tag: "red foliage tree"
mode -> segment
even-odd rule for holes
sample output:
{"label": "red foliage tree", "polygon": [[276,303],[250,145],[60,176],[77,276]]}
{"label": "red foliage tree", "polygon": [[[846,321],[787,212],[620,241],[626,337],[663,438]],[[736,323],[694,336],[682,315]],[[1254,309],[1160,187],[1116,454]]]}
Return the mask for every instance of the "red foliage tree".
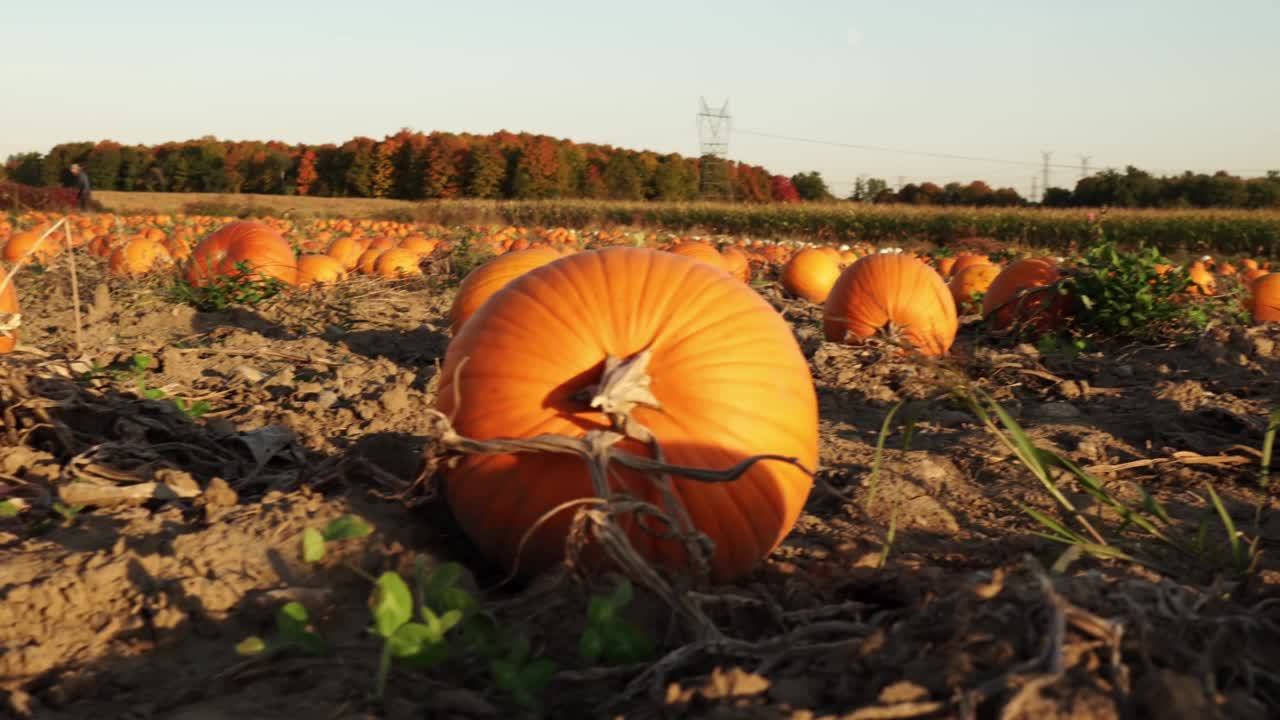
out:
{"label": "red foliage tree", "polygon": [[319,176],[316,167],[317,153],[313,150],[307,149],[299,155],[296,183],[296,193],[303,196],[307,195]]}
{"label": "red foliage tree", "polygon": [[785,203],[799,203],[801,199],[794,185],[789,177],[781,175],[773,175],[770,180],[770,195],[773,201]]}

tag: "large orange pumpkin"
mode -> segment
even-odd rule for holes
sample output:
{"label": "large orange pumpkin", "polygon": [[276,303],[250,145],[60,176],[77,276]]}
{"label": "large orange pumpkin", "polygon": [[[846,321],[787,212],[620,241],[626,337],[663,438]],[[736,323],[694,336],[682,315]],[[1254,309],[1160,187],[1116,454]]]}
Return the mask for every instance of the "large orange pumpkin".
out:
{"label": "large orange pumpkin", "polygon": [[562,257],[561,253],[549,247],[541,247],[505,253],[472,270],[461,282],[450,311],[451,332],[456,335],[464,322],[491,296],[513,279],[533,269],[554,261]]}
{"label": "large orange pumpkin", "polygon": [[[200,286],[207,285],[220,278],[233,278],[244,274],[260,278],[271,278],[289,285],[297,284],[297,263],[292,247],[279,233],[266,224],[255,221],[237,221],[226,225],[203,239],[192,252],[185,275],[186,280],[193,285]],[[242,263],[249,270],[245,274],[236,266]]]}
{"label": "large orange pumpkin", "polygon": [[925,355],[944,355],[954,341],[958,327],[956,306],[947,285],[933,268],[916,258],[899,254],[884,253],[863,257],[845,269],[833,286],[824,306],[823,320],[824,334],[828,341],[848,342],[886,332],[893,336],[900,330],[907,341]]}
{"label": "large orange pumpkin", "polygon": [[[16,345],[19,332],[18,328],[20,324],[20,310],[16,288],[16,278],[11,278],[0,293],[0,354],[6,354],[12,352]],[[0,283],[4,283],[11,269],[0,263]]]}
{"label": "large orange pumpkin", "polygon": [[1248,302],[1248,309],[1255,323],[1274,322],[1280,322],[1280,273],[1270,273],[1256,279],[1249,287]]}
{"label": "large orange pumpkin", "polygon": [[1043,258],[1025,258],[1012,263],[999,273],[988,287],[982,303],[982,314],[994,329],[1006,329],[1018,321],[1044,332],[1054,330],[1062,325],[1069,313],[1071,301],[1068,296],[1062,295],[1056,286],[1062,277],[1059,267],[1051,261]]}
{"label": "large orange pumpkin", "polygon": [[[452,418],[457,433],[473,439],[526,438],[545,433],[581,438],[589,431],[610,429],[608,417],[589,406],[582,393],[600,381],[607,357],[629,360],[646,349],[652,353],[647,372],[660,409],[638,404],[630,416],[653,432],[669,463],[722,470],[759,453],[790,456],[812,471],[817,461],[817,405],[809,369],[787,323],[759,294],[710,265],[666,252],[640,248],[613,247],[581,252],[527,272],[493,295],[463,327],[446,350],[436,408]],[[445,496],[464,531],[485,555],[511,568],[523,534],[554,507],[595,494],[583,459],[553,452],[466,456],[445,472]],[[725,581],[741,576],[777,547],[795,523],[813,484],[807,472],[785,462],[758,461],[733,482],[705,483],[673,475],[673,489],[695,527],[713,539],[712,580]],[[547,518],[520,552],[518,567],[527,575],[561,561],[573,507]],[[638,552],[650,562],[672,568],[688,568],[683,545],[653,536],[626,513],[618,518]],[[661,495],[650,478],[614,464],[612,488],[662,507]],[[615,446],[632,454],[651,456],[647,446],[628,439]]]}
{"label": "large orange pumpkin", "polygon": [[789,293],[818,304],[824,303],[841,272],[837,264],[825,253],[813,248],[806,248],[792,256],[782,268],[780,280],[785,290]]}

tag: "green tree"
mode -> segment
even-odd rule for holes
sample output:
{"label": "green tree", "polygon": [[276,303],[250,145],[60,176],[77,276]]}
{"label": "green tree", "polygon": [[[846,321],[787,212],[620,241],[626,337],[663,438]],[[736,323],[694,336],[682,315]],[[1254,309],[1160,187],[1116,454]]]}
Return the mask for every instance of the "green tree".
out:
{"label": "green tree", "polygon": [[480,139],[472,144],[469,154],[465,184],[466,194],[471,197],[482,198],[495,198],[499,196],[507,173],[507,161],[501,149],[489,139]]}
{"label": "green tree", "polygon": [[806,173],[797,173],[790,178],[793,186],[803,201],[824,201],[833,198],[820,172],[814,171]]}
{"label": "green tree", "polygon": [[42,184],[44,158],[39,152],[29,152],[10,156],[6,163],[8,177],[16,182],[29,185],[38,185]]}
{"label": "green tree", "polygon": [[644,180],[635,160],[627,154],[620,152],[615,152],[610,158],[603,172],[603,180],[607,193],[607,198],[615,200],[640,200],[644,198]]}

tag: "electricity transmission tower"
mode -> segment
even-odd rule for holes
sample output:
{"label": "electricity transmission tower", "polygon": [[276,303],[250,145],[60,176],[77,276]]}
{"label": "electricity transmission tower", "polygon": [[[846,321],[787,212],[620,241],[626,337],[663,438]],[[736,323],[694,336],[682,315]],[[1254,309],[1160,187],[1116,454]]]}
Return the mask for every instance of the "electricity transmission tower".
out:
{"label": "electricity transmission tower", "polygon": [[1081,179],[1083,179],[1089,175],[1089,161],[1092,156],[1080,155],[1081,167]]}
{"label": "electricity transmission tower", "polygon": [[1042,166],[1042,193],[1050,187],[1050,161],[1052,153],[1048,151],[1041,151],[1043,165]]}
{"label": "electricity transmission tower", "polygon": [[697,117],[700,152],[700,167],[699,190],[700,196],[705,199],[733,200],[733,188],[729,176],[727,162],[729,135],[732,124],[728,109],[728,99],[720,108],[711,108],[707,103],[705,98],[700,98],[700,107]]}

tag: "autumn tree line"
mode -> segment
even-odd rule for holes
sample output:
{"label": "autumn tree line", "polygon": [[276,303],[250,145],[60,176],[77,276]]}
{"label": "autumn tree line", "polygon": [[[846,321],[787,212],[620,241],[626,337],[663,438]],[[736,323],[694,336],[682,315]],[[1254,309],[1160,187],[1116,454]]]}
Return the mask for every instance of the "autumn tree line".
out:
{"label": "autumn tree line", "polygon": [[735,201],[760,202],[800,200],[789,178],[770,174],[765,168],[744,163],[577,143],[542,135],[503,132],[487,135],[402,131],[379,140],[359,136],[339,145],[292,145],[271,141],[225,141],[210,137],[151,146],[123,145],[111,141],[67,143],[55,146],[47,154],[27,153],[10,157],[4,167],[9,180],[31,185],[54,186],[69,182],[69,165],[79,163],[87,172],[96,190],[247,193],[405,199],[496,198],[506,199],[587,198],[622,200],[695,200],[704,196],[699,187],[702,162],[718,162],[717,172],[728,179],[716,188],[729,191]]}
{"label": "autumn tree line", "polygon": [[[11,156],[0,169],[0,178],[32,186],[57,187],[70,182],[69,167],[76,162],[86,169],[96,190],[243,193],[407,199],[411,200],[465,198],[498,199],[571,198],[674,201],[725,199],[751,203],[837,201],[818,172],[785,176],[745,163],[579,143],[538,134],[501,132],[487,135],[402,131],[379,140],[360,136],[341,144],[308,145],[266,141],[226,141],[210,137],[150,146],[121,144],[110,141],[63,143],[44,154],[33,152]],[[1131,166],[1123,172],[1108,170],[1080,179],[1074,189],[1050,187],[1041,202],[1050,207],[1199,207],[1280,208],[1280,171],[1247,180],[1224,172],[1157,177]],[[858,202],[1005,207],[1029,204],[1014,188],[994,188],[979,179],[968,183],[907,183],[895,189],[880,178],[859,179],[847,199]],[[719,182],[702,183],[704,172]]]}

